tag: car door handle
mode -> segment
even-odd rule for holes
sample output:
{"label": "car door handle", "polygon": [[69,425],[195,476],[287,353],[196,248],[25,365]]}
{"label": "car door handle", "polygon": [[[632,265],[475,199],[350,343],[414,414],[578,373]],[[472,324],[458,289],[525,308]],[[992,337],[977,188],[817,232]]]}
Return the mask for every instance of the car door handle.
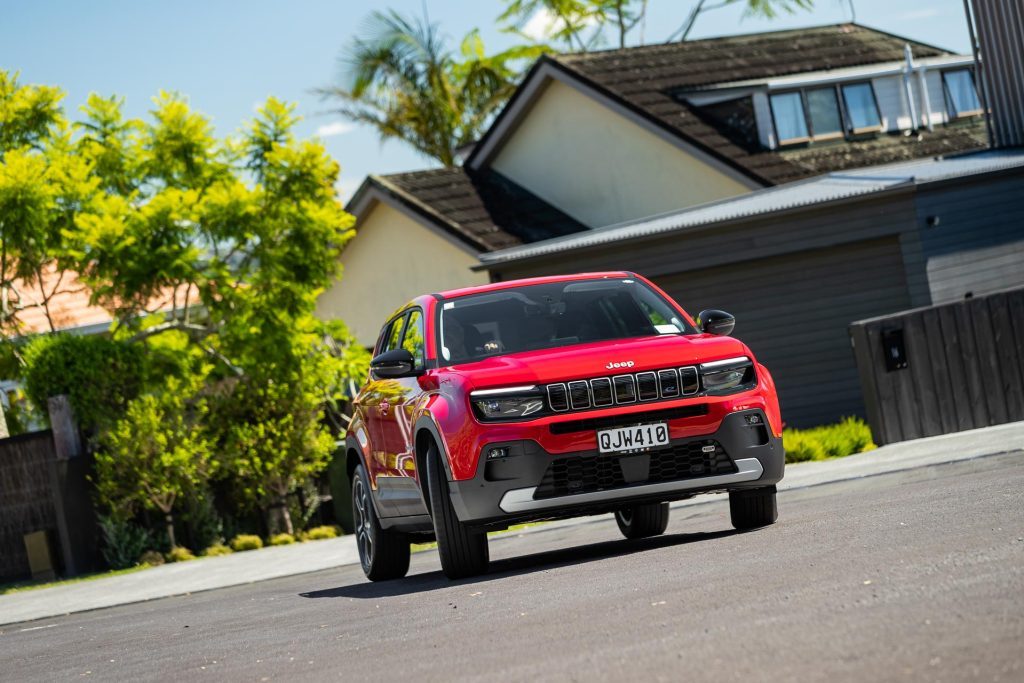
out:
{"label": "car door handle", "polygon": [[386,416],[390,408],[390,404],[387,399],[383,399],[379,405],[380,411],[382,415]]}

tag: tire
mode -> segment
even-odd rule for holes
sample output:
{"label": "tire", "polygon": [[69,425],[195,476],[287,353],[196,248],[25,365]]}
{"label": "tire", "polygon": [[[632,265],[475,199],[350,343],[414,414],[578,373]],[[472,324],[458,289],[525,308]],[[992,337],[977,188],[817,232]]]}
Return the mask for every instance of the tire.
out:
{"label": "tire", "polygon": [[776,498],[776,486],[772,486],[757,489],[730,491],[729,496],[731,520],[733,526],[738,530],[748,530],[767,526],[776,522],[778,516]]}
{"label": "tire", "polygon": [[451,503],[447,476],[441,460],[441,455],[436,445],[431,442],[427,455],[427,476],[432,518],[443,572],[448,578],[453,580],[482,574],[486,572],[489,564],[489,555],[486,532],[473,530],[459,521]]}
{"label": "tire", "polygon": [[352,492],[352,482],[347,471],[346,454],[345,449],[339,449],[333,456],[328,469],[328,477],[335,520],[346,534],[353,534],[355,528],[353,515]]}
{"label": "tire", "polygon": [[380,525],[371,497],[369,482],[364,466],[361,464],[356,467],[352,481],[352,503],[356,540],[362,568],[367,578],[372,581],[378,581],[402,578],[407,574],[410,562],[410,543],[405,535],[386,531]]}
{"label": "tire", "polygon": [[669,520],[669,503],[640,504],[616,510],[615,519],[619,529],[626,539],[639,539],[664,534]]}

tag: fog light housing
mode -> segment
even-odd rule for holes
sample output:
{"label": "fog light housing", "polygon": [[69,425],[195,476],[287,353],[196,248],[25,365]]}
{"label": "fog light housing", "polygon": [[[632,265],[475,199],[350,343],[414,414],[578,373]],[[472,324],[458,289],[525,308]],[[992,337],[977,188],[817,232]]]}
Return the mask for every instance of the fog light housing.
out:
{"label": "fog light housing", "polygon": [[493,447],[488,449],[487,456],[487,460],[491,460],[504,458],[508,457],[509,453],[509,447]]}
{"label": "fog light housing", "polygon": [[755,413],[745,415],[746,424],[751,425],[757,425],[762,423],[762,419],[759,413]]}

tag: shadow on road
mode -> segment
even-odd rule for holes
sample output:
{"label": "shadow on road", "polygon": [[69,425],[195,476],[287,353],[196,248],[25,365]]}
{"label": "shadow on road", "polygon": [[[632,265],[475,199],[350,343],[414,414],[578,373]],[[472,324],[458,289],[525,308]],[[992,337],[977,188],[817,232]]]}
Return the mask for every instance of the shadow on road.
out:
{"label": "shadow on road", "polygon": [[675,534],[635,541],[621,540],[603,542],[531,554],[491,562],[488,574],[451,582],[439,571],[409,576],[404,579],[377,583],[367,582],[298,594],[305,598],[342,598],[375,599],[421,593],[447,588],[486,582],[510,576],[520,575],[661,548],[717,539],[740,533],[732,529],[714,532]]}

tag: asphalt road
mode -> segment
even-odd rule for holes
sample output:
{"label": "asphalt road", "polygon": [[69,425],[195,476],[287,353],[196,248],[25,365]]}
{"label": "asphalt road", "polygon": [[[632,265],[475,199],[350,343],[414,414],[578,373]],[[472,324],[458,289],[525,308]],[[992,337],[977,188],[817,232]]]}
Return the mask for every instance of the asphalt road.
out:
{"label": "asphalt road", "polygon": [[95,678],[106,680],[545,680],[1024,680],[1024,454],[1017,453],[792,491],[780,497],[780,523],[745,535],[731,532],[725,500],[676,511],[664,538],[624,542],[610,520],[492,540],[492,572],[481,579],[449,583],[440,573],[436,554],[418,554],[406,581],[368,584],[356,566],[0,628],[0,680],[25,681]]}

